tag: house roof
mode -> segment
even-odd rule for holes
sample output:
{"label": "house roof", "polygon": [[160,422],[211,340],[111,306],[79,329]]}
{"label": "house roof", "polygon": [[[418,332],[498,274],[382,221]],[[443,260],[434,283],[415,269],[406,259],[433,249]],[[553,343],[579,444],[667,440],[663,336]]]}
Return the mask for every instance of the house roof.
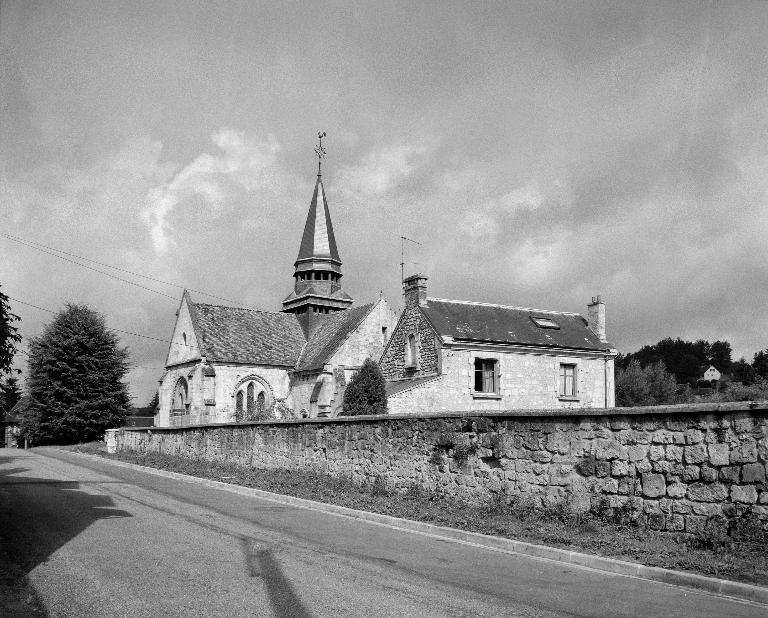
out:
{"label": "house roof", "polygon": [[[316,258],[329,258],[341,263],[337,248],[329,211],[321,176],[318,174],[316,184],[312,198],[298,255],[297,260]],[[322,199],[318,205],[318,198]]]}
{"label": "house roof", "polygon": [[322,317],[322,321],[307,343],[296,366],[296,370],[300,371],[305,370],[319,369],[323,366],[370,312],[375,304],[369,304],[329,314]]}
{"label": "house roof", "polygon": [[29,395],[22,395],[20,398],[10,411],[5,414],[4,418],[0,418],[5,424],[16,424],[20,423],[20,415],[22,414],[30,407],[32,400]]}
{"label": "house roof", "polygon": [[[557,312],[462,301],[428,298],[426,304],[420,307],[433,326],[441,336],[449,336],[456,340],[465,341],[490,342],[549,347],[607,351],[611,349],[611,344],[600,341],[599,337],[588,327],[587,320],[579,314],[563,312]],[[543,328],[537,325],[532,318],[545,318],[554,322],[558,328]]]}
{"label": "house roof", "polygon": [[217,362],[232,362],[264,365],[295,366],[305,342],[304,333],[295,315],[286,313],[270,312],[216,305],[194,303],[197,335],[202,339],[202,347],[208,361]]}

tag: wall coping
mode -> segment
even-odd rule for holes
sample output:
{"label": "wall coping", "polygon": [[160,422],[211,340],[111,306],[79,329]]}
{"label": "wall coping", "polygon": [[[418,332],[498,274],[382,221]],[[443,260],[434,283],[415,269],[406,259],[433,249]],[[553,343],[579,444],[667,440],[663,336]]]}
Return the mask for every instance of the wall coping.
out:
{"label": "wall coping", "polygon": [[193,431],[205,428],[224,428],[256,426],[281,426],[290,425],[354,423],[364,421],[372,423],[405,420],[452,418],[541,418],[595,417],[614,416],[618,417],[635,416],[693,414],[708,414],[768,410],[768,401],[707,403],[658,406],[602,408],[518,409],[514,410],[445,412],[425,414],[399,414],[342,416],[330,418],[315,418],[192,425],[181,427],[122,427],[124,431],[144,432]]}

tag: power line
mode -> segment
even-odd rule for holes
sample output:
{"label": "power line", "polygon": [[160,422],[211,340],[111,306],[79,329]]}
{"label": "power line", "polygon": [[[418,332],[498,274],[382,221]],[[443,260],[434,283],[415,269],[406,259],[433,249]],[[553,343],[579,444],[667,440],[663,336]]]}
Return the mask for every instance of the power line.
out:
{"label": "power line", "polygon": [[12,235],[5,232],[0,232],[0,236],[12,241],[76,264],[106,275],[132,284],[176,300],[177,298],[165,294],[156,290],[142,286],[134,282],[117,277],[111,273],[105,272],[80,263],[68,260],[62,256],[65,255],[96,264],[162,284],[189,290],[190,291],[228,302],[236,305],[241,304],[236,301],[197,289],[187,287],[182,284],[167,281],[150,276],[72,253],[34,241],[27,240],[21,237]]}
{"label": "power line", "polygon": [[135,286],[168,298],[174,301],[178,300],[177,298],[127,279],[120,277],[108,272],[104,271],[57,254],[52,251],[48,251],[23,241],[13,239],[4,234],[0,234],[5,237],[18,243],[66,261],[101,274],[111,277],[115,279]]}
{"label": "power line", "polygon": [[[111,327],[110,330],[133,336],[155,341],[165,343],[187,347],[196,347],[191,345],[172,341],[129,331]],[[18,303],[38,309],[51,314],[57,314],[58,312],[22,300],[7,296],[8,299]]]}

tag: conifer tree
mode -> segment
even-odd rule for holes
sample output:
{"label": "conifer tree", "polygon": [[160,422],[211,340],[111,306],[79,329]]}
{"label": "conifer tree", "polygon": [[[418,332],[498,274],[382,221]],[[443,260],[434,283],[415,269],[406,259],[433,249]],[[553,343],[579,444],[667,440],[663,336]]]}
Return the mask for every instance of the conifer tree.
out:
{"label": "conifer tree", "polygon": [[363,364],[361,368],[354,376],[345,390],[343,402],[343,415],[364,415],[387,414],[385,383],[381,370],[376,362],[369,358]]}
{"label": "conifer tree", "polygon": [[130,408],[127,387],[123,380],[127,371],[127,349],[118,347],[118,337],[107,329],[103,316],[86,306],[69,304],[46,326],[42,335],[30,341],[28,387],[31,400],[30,409],[24,415],[21,423],[25,436],[35,444],[63,444],[94,440],[102,437],[106,429],[122,426]]}
{"label": "conifer tree", "polygon": [[14,375],[9,375],[0,385],[0,420],[2,420],[3,413],[7,415],[21,398],[21,392],[18,384],[18,380]]}
{"label": "conifer tree", "polygon": [[8,374],[12,372],[11,366],[16,352],[16,345],[22,340],[17,328],[13,324],[21,319],[11,312],[8,302],[8,297],[0,291],[0,374]]}

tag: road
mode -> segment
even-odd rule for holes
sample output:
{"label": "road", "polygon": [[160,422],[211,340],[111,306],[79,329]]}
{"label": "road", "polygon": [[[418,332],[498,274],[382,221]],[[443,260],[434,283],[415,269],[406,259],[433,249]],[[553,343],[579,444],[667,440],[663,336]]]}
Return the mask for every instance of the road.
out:
{"label": "road", "polygon": [[124,468],[51,449],[0,449],[0,541],[9,557],[20,565],[50,616],[366,616],[661,616],[766,616],[766,607],[680,588],[524,556],[506,554],[251,497]]}

